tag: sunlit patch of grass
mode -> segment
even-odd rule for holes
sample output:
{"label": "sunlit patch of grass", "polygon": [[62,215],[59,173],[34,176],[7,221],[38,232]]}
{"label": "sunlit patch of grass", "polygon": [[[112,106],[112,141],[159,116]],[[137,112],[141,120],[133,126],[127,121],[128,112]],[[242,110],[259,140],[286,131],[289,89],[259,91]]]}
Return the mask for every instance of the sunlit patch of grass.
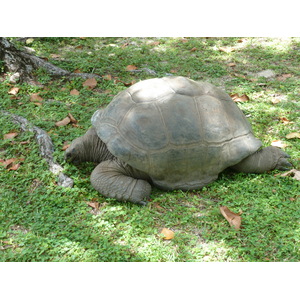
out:
{"label": "sunlit patch of grass", "polygon": [[[57,186],[56,177],[48,169],[48,165],[41,157],[33,134],[22,131],[6,117],[0,116],[0,137],[9,132],[19,132],[13,140],[0,140],[0,159],[25,157],[18,171],[10,171],[1,166],[0,185],[0,261],[299,261],[299,219],[299,181],[292,178],[276,176],[277,171],[261,174],[239,174],[227,171],[220,174],[219,179],[201,190],[185,192],[179,191],[165,192],[154,188],[148,206],[142,207],[105,198],[91,187],[89,177],[94,167],[93,163],[75,166],[64,162],[63,144],[83,134],[90,126],[90,117],[97,108],[106,106],[115,94],[127,87],[123,83],[170,75],[180,75],[211,82],[226,89],[228,93],[247,94],[249,101],[237,104],[248,118],[253,127],[255,134],[268,147],[273,140],[283,140],[287,145],[286,152],[290,154],[294,167],[300,169],[299,152],[300,146],[299,139],[286,140],[286,134],[299,131],[299,55],[300,38],[277,39],[265,38],[121,38],[36,38],[30,45],[38,55],[48,58],[50,62],[72,71],[79,69],[83,72],[92,72],[101,76],[110,75],[111,79],[98,80],[96,89],[88,89],[82,86],[83,79],[53,79],[41,69],[36,74],[43,87],[34,87],[27,84],[14,84],[21,89],[15,98],[7,93],[12,86],[2,74],[0,89],[1,100],[0,110],[7,110],[20,115],[48,132],[55,146],[54,158],[65,167],[64,172],[74,180],[74,188],[68,189]],[[236,232],[218,211],[220,205],[227,206],[236,213],[242,211],[242,229]],[[78,120],[77,126],[56,127],[54,123],[66,117],[69,112]],[[254,74],[265,69],[272,69],[276,74],[275,79],[256,78]],[[168,228],[176,234],[172,240],[163,240],[160,234],[161,228]],[[42,105],[37,105],[30,101],[31,93],[38,93],[43,98]],[[152,71],[130,72],[125,70],[127,65],[134,65],[139,69],[148,69]],[[89,200],[99,202],[99,209],[95,211],[88,205]],[[288,78],[279,81],[276,75],[291,74]],[[78,96],[69,95],[72,88],[80,91]],[[220,47],[226,47],[232,51],[221,51]],[[291,122],[287,123],[282,122],[283,116]],[[274,104],[276,97],[281,100]]]}

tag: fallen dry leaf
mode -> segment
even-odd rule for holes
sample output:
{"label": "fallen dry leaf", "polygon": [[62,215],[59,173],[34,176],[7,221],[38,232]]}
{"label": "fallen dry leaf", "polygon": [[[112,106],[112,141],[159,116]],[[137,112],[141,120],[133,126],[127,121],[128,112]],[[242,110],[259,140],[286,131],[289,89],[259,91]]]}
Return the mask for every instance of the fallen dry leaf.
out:
{"label": "fallen dry leaf", "polygon": [[8,94],[12,95],[16,95],[19,91],[20,89],[18,87],[14,87],[10,89],[8,93]]}
{"label": "fallen dry leaf", "polygon": [[137,69],[138,68],[134,65],[128,65],[126,68],[127,71],[132,71]]}
{"label": "fallen dry leaf", "polygon": [[160,233],[163,237],[163,239],[168,240],[173,239],[175,235],[173,231],[167,228],[163,228]]}
{"label": "fallen dry leaf", "polygon": [[0,162],[4,167],[5,168],[7,168],[17,160],[16,158],[13,158],[5,160],[1,159]]}
{"label": "fallen dry leaf", "polygon": [[125,48],[130,44],[127,42],[125,43],[120,47],[124,49]]}
{"label": "fallen dry leaf", "polygon": [[250,82],[255,82],[259,80],[256,78],[249,78],[246,80],[252,81]]}
{"label": "fallen dry leaf", "polygon": [[70,95],[79,95],[80,93],[78,90],[74,89],[70,91]]}
{"label": "fallen dry leaf", "polygon": [[[68,116],[62,120],[55,123],[55,125],[59,127],[60,126],[65,126],[69,124],[69,123],[76,124],[79,122],[73,117],[74,116],[70,113],[68,113]],[[74,124],[73,126],[75,126]]]}
{"label": "fallen dry leaf", "polygon": [[282,174],[280,175],[283,177],[290,176],[295,179],[300,181],[300,171],[296,169],[293,169],[289,171]]}
{"label": "fallen dry leaf", "polygon": [[235,51],[236,49],[232,47],[219,47],[219,49],[218,47],[219,51],[223,52],[228,53]]}
{"label": "fallen dry leaf", "polygon": [[55,123],[55,125],[59,127],[60,126],[65,126],[71,122],[71,119],[68,117],[67,117],[62,120]]}
{"label": "fallen dry leaf", "polygon": [[294,132],[287,134],[286,137],[287,139],[300,138],[300,132]]}
{"label": "fallen dry leaf", "polygon": [[99,208],[99,202],[91,201],[90,202],[86,202],[88,205],[89,206],[93,208],[98,210]]}
{"label": "fallen dry leaf", "polygon": [[83,86],[86,86],[91,89],[95,88],[97,84],[97,82],[95,78],[90,78],[86,80],[83,84]]}
{"label": "fallen dry leaf", "polygon": [[106,75],[104,75],[103,78],[105,80],[112,80],[112,75],[108,74]]}
{"label": "fallen dry leaf", "polygon": [[272,142],[271,145],[272,146],[280,148],[284,148],[287,147],[287,143],[286,145],[283,141],[279,140],[276,140]]}
{"label": "fallen dry leaf", "polygon": [[238,73],[234,73],[234,77],[235,76],[239,78],[247,79],[248,78],[244,75]]}
{"label": "fallen dry leaf", "polygon": [[[21,164],[19,163],[25,160],[25,158],[10,158],[12,159],[8,159],[6,160],[0,159],[0,162],[4,167],[5,168],[9,170],[17,170],[20,166]],[[14,163],[16,162],[18,161],[18,163]]]}
{"label": "fallen dry leaf", "polygon": [[68,117],[70,118],[71,123],[74,123],[75,124],[79,122],[73,117],[74,116],[70,113],[68,113]]}
{"label": "fallen dry leaf", "polygon": [[232,67],[236,66],[236,64],[234,63],[228,63],[227,66]]}
{"label": "fallen dry leaf", "polygon": [[157,46],[161,43],[158,41],[154,41],[152,42],[148,45]]}
{"label": "fallen dry leaf", "polygon": [[3,138],[4,140],[11,139],[15,138],[18,134],[19,133],[13,132],[5,134],[4,134]]}
{"label": "fallen dry leaf", "polygon": [[124,84],[124,86],[128,87],[134,84],[135,83],[137,82],[134,80],[133,80],[129,82],[125,82],[121,80],[117,80],[119,79],[115,80],[115,84],[116,83],[120,82]]}
{"label": "fallen dry leaf", "polygon": [[250,100],[250,98],[246,95],[245,94],[241,95],[241,96],[236,93],[237,94],[232,94],[230,95],[234,102],[245,102]]}
{"label": "fallen dry leaf", "polygon": [[64,151],[70,147],[70,142],[66,141],[67,142],[64,142],[62,149]]}
{"label": "fallen dry leaf", "polygon": [[133,80],[129,82],[123,82],[124,86],[128,87],[136,83],[136,82],[137,81]]}
{"label": "fallen dry leaf", "polygon": [[34,93],[30,95],[30,101],[34,102],[38,102],[43,101],[43,99],[40,95],[39,97],[39,93]]}
{"label": "fallen dry leaf", "polygon": [[12,167],[8,168],[8,170],[16,170],[20,167],[20,163],[16,163],[18,164],[13,164]]}
{"label": "fallen dry leaf", "polygon": [[229,223],[232,226],[237,230],[239,230],[241,225],[241,213],[237,214],[229,210],[227,206],[220,206],[220,210],[222,214]]}
{"label": "fallen dry leaf", "polygon": [[281,117],[279,119],[285,124],[287,124],[294,123],[292,122],[285,117]]}
{"label": "fallen dry leaf", "polygon": [[154,201],[153,205],[157,210],[161,211],[165,211],[166,210],[157,203],[155,202]]}
{"label": "fallen dry leaf", "polygon": [[90,213],[94,215],[98,215],[100,213],[99,206],[100,208],[100,204],[96,201],[90,201],[88,202],[89,201],[85,202],[89,205],[88,206],[92,207],[92,210],[88,213]]}
{"label": "fallen dry leaf", "polygon": [[278,76],[275,78],[279,81],[283,81],[287,79],[288,78],[292,77],[292,74],[283,74]]}

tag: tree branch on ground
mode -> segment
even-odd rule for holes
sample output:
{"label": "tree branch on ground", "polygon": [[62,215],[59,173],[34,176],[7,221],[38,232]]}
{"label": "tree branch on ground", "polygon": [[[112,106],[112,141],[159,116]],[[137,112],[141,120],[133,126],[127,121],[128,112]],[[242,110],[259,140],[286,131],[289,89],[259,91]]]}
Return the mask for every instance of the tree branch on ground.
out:
{"label": "tree branch on ground", "polygon": [[85,79],[92,78],[102,79],[102,77],[98,75],[89,73],[76,73],[70,72],[54,65],[39,57],[24,51],[19,50],[10,42],[5,38],[0,38],[0,59],[4,64],[5,72],[8,72],[12,74],[10,77],[10,81],[15,82],[17,81],[24,82],[35,85],[37,84],[36,80],[34,77],[33,72],[40,68],[46,69],[47,73],[54,77],[67,77],[71,78],[76,77],[80,77]]}
{"label": "tree branch on ground", "polygon": [[65,187],[73,187],[73,180],[67,176],[63,172],[63,167],[54,161],[53,155],[54,147],[51,139],[47,132],[40,128],[32,124],[25,118],[21,116],[5,111],[1,110],[0,113],[3,115],[9,116],[13,122],[19,125],[23,131],[29,131],[35,133],[35,137],[40,149],[41,156],[46,160],[49,165],[49,169],[53,174],[58,175],[58,185]]}

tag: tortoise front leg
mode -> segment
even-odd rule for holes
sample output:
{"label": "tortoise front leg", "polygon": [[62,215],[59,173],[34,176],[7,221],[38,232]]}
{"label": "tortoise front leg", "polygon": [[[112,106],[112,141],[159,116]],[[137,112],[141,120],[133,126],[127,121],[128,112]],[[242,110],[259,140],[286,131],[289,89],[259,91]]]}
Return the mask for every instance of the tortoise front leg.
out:
{"label": "tortoise front leg", "polygon": [[137,204],[146,205],[147,203],[145,200],[150,197],[151,189],[151,185],[141,176],[144,179],[139,179],[132,177],[132,173],[140,173],[135,171],[130,167],[115,160],[106,160],[108,161],[101,162],[93,171],[91,175],[91,183],[94,188],[99,192],[105,196],[110,198],[114,198],[121,201],[129,201]]}

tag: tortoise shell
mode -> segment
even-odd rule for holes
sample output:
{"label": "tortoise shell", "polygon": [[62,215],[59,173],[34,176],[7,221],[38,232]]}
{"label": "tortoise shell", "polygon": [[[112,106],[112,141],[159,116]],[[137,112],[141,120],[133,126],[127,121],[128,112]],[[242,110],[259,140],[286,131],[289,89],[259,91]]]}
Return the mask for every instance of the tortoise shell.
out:
{"label": "tortoise shell", "polygon": [[221,171],[239,162],[256,151],[261,147],[261,142],[254,137],[251,126],[242,112],[230,97],[222,90],[206,82],[197,82],[184,77],[171,77],[149,79],[137,83],[116,95],[109,105],[103,110],[96,111],[92,118],[92,124],[96,129],[98,135],[106,144],[110,152],[119,159],[133,167],[148,174],[151,178],[154,184],[163,189],[181,189],[186,190],[199,188],[216,179]]}

